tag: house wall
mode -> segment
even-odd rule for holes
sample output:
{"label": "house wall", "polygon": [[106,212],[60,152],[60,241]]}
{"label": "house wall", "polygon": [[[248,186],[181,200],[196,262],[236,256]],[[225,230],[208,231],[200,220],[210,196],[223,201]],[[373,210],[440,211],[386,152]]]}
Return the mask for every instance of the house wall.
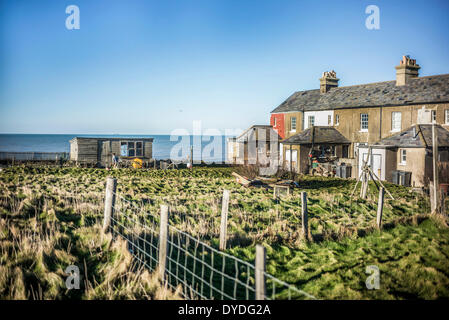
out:
{"label": "house wall", "polygon": [[397,150],[395,149],[386,149],[385,156],[385,180],[389,182],[393,182],[393,175],[392,171],[397,170]]}
{"label": "house wall", "polygon": [[[397,170],[412,172],[411,179],[411,186],[421,187],[425,185],[426,169],[426,148],[398,148],[396,153],[397,165]],[[402,149],[406,150],[406,164],[402,164],[400,158]]]}
{"label": "house wall", "polygon": [[[314,116],[315,118],[314,125],[317,126],[332,126],[334,122],[334,111],[332,110],[328,110],[324,111],[310,111],[304,112],[304,130],[309,128],[309,116]],[[328,117],[330,116],[331,123],[329,125],[328,121]]]}
{"label": "house wall", "polygon": [[[302,129],[303,119],[303,113],[301,112],[292,112],[290,113],[285,113],[285,123],[284,121],[285,129],[285,139],[286,139],[304,130]],[[290,130],[291,120],[292,117],[296,117],[296,129],[297,130],[293,131]]]}
{"label": "house wall", "polygon": [[[283,140],[285,137],[285,114],[281,113],[272,113],[270,119],[270,124],[273,128],[279,135]],[[275,123],[275,118],[276,120],[276,126]]]}
{"label": "house wall", "polygon": [[[339,117],[339,125],[333,126],[348,139],[352,142],[349,153],[350,155],[354,155],[354,143],[372,143],[397,133],[397,131],[392,131],[392,112],[396,111],[401,112],[401,131],[413,125],[418,123],[418,111],[424,107],[427,109],[436,111],[436,122],[449,130],[449,124],[445,124],[444,114],[445,110],[449,109],[449,104],[431,104],[407,106],[378,107],[366,108],[338,109],[334,110],[334,124],[337,114]],[[361,132],[361,122],[360,118],[362,113],[368,113],[368,132]]]}
{"label": "house wall", "polygon": [[143,149],[144,158],[151,159],[152,157],[152,146],[153,142],[151,141],[144,141],[144,147],[143,145],[144,151]]}
{"label": "house wall", "polygon": [[70,158],[72,160],[82,162],[98,162],[98,139],[76,139],[70,143],[75,145],[71,146],[71,151],[74,150],[74,154],[71,153]]}

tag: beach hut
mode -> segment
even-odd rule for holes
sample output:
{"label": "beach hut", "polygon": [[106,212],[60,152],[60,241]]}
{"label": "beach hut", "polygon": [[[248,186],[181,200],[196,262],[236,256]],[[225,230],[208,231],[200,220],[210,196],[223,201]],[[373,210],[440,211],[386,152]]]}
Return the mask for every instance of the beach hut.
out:
{"label": "beach hut", "polygon": [[94,164],[100,164],[101,166],[110,167],[112,163],[112,154],[114,153],[119,159],[126,160],[130,160],[138,158],[147,163],[152,157],[152,148],[153,138],[117,138],[119,137],[104,138],[74,137],[70,142],[70,160],[79,163]]}

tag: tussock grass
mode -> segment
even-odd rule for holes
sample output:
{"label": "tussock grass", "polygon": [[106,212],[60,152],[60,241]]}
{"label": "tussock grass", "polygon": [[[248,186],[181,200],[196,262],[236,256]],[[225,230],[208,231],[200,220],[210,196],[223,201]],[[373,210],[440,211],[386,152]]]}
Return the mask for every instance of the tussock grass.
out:
{"label": "tussock grass", "polygon": [[[97,237],[102,214],[106,176],[114,175],[118,180],[118,193],[126,200],[118,199],[116,206],[119,211],[145,222],[157,224],[160,204],[169,204],[171,224],[213,245],[218,246],[222,192],[225,188],[231,191],[228,222],[228,252],[252,263],[254,258],[254,244],[263,242],[268,249],[269,272],[282,280],[291,283],[320,298],[367,299],[386,299],[447,297],[448,251],[447,218],[429,216],[430,206],[427,198],[404,187],[385,184],[396,200],[391,202],[386,195],[383,217],[383,231],[379,231],[375,225],[377,205],[377,191],[374,185],[369,186],[368,199],[364,200],[348,197],[356,181],[347,179],[298,176],[300,188],[293,190],[293,194],[277,200],[272,199],[272,190],[261,188],[243,188],[231,175],[233,168],[196,168],[192,170],[144,170],[122,169],[110,171],[92,168],[20,167],[6,168],[0,175],[0,213],[1,267],[5,272],[0,284],[1,296],[29,298],[154,298],[173,297],[170,292],[160,287],[156,278],[132,262],[126,254],[126,248],[108,238],[101,239]],[[62,291],[60,279],[65,279],[61,273],[64,266],[73,262],[89,271],[83,290],[77,293]],[[379,264],[383,278],[384,290],[368,291],[364,284],[366,278],[365,269],[368,264]],[[308,192],[309,230],[308,242],[302,236],[300,191]],[[36,237],[40,240],[39,251],[31,246]],[[46,281],[33,279],[33,274],[42,275]],[[135,224],[132,228],[139,232],[139,226]]]}
{"label": "tussock grass", "polygon": [[[99,222],[93,220],[85,227],[85,218],[89,212],[89,204],[78,202],[77,206],[71,201],[49,199],[40,194],[28,192],[25,197],[12,197],[4,194],[0,199],[0,299],[7,299],[179,299],[179,292],[173,292],[162,286],[156,274],[150,274],[143,266],[136,264],[127,248],[127,243],[119,238],[115,239],[109,234],[102,236]],[[65,282],[68,276],[65,271],[70,264],[79,267],[81,276],[80,289],[67,289]]]}

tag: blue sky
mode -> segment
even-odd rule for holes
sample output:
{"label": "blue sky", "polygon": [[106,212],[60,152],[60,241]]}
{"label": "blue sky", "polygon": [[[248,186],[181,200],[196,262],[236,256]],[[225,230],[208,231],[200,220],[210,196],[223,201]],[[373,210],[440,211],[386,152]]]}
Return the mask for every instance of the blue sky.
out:
{"label": "blue sky", "polygon": [[[449,73],[449,1],[355,1],[195,0],[175,1],[51,0],[0,0],[0,133],[167,134],[178,127],[192,131],[192,120],[201,120],[203,128],[244,129],[253,124],[269,123],[269,113],[292,93],[299,90],[317,89],[322,71],[335,69],[341,86],[395,79],[395,67],[404,54],[409,54],[421,65],[420,76]],[[365,26],[365,8],[372,3],[380,8],[380,30],[368,30]],[[80,8],[80,30],[67,30],[65,8],[72,3]]]}

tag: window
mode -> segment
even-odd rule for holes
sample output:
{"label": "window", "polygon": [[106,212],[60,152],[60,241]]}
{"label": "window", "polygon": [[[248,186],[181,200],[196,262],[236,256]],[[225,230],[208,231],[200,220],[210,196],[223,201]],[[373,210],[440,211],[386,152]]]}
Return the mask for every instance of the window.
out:
{"label": "window", "polygon": [[121,144],[120,155],[126,157],[143,156],[143,142],[141,141],[133,142],[135,141],[122,141]]}
{"label": "window", "polygon": [[292,117],[291,120],[291,131],[296,131],[296,117]]}
{"label": "window", "polygon": [[449,109],[446,109],[445,112],[445,123],[448,124],[449,124]]}
{"label": "window", "polygon": [[330,115],[328,115],[328,124],[330,127],[332,120],[332,116]]}
{"label": "window", "polygon": [[392,112],[392,125],[391,130],[394,131],[400,131],[401,129],[401,112]]}
{"label": "window", "polygon": [[274,120],[273,123],[273,127],[276,127],[277,125],[277,118],[275,117],[272,119]]}
{"label": "window", "polygon": [[401,164],[405,165],[406,163],[406,151],[405,149],[401,149],[400,155],[401,159],[399,160],[401,160]]}
{"label": "window", "polygon": [[343,145],[342,150],[342,158],[348,158],[349,154],[349,146],[347,145]]}
{"label": "window", "polygon": [[361,114],[361,131],[368,131],[368,114]]}
{"label": "window", "polygon": [[431,112],[431,116],[432,122],[436,122],[436,110],[432,110]]}
{"label": "window", "polygon": [[339,124],[339,115],[336,115],[335,118],[335,125],[338,126]]}
{"label": "window", "polygon": [[315,120],[315,116],[308,116],[308,126],[309,128],[313,126],[314,126]]}

